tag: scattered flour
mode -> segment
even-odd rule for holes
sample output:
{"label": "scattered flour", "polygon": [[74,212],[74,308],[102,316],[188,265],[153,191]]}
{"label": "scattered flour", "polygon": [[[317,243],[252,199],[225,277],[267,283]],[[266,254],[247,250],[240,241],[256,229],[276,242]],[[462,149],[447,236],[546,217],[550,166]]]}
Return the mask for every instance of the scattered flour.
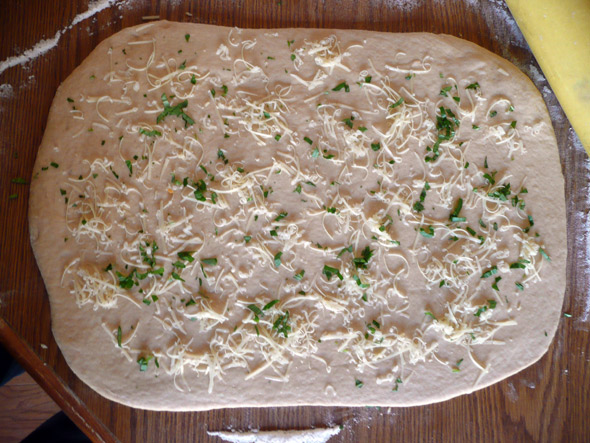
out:
{"label": "scattered flour", "polygon": [[[584,192],[586,195],[586,200],[582,208],[578,208],[574,216],[578,219],[574,222],[574,226],[579,226],[582,232],[578,240],[582,246],[577,251],[576,262],[582,264],[579,270],[584,276],[590,266],[590,184],[587,180]],[[581,286],[574,296],[573,304],[581,307],[581,314],[575,318],[575,328],[581,330],[590,331],[590,291],[588,291],[590,283],[587,279],[585,282],[577,282]],[[584,152],[584,147],[575,132],[570,128],[568,136],[568,149],[572,149],[578,152]],[[584,175],[590,178],[590,158],[586,157],[584,164]]]}
{"label": "scattered flour", "polygon": [[6,70],[12,67],[26,63],[53,49],[57,44],[61,36],[62,32],[61,30],[57,32],[53,38],[39,41],[35,46],[25,51],[21,55],[10,57],[0,63],[0,74]]}
{"label": "scattered flour", "polygon": [[402,11],[410,11],[417,7],[421,6],[424,0],[385,0],[388,7]]}
{"label": "scattered flour", "polygon": [[9,99],[13,97],[14,93],[12,85],[8,84],[4,84],[0,85],[0,99]]}
{"label": "scattered flour", "polygon": [[53,38],[39,41],[35,46],[25,51],[20,55],[10,57],[0,63],[0,74],[11,67],[27,63],[46,53],[56,47],[62,35],[68,30],[77,24],[85,20],[104,9],[113,5],[117,0],[99,0],[90,3],[87,11],[78,15],[72,20],[71,24],[62,29],[57,31]]}
{"label": "scattered flour", "polygon": [[83,21],[97,13],[113,5],[117,0],[98,0],[89,4],[89,9],[85,12],[77,15],[67,29],[70,29],[77,24]]}
{"label": "scattered flour", "polygon": [[314,429],[299,431],[273,431],[251,432],[208,432],[209,435],[218,437],[225,441],[232,443],[325,443],[333,436],[337,435],[340,431],[340,427],[332,427],[334,428]]}
{"label": "scattered flour", "polygon": [[546,80],[544,76],[535,65],[531,64],[529,66],[529,72],[530,70],[532,80],[537,84],[540,83],[545,82]]}
{"label": "scattered flour", "polygon": [[508,381],[505,386],[504,393],[507,398],[513,403],[517,402],[519,398],[519,396],[516,389],[514,385],[511,381]]}

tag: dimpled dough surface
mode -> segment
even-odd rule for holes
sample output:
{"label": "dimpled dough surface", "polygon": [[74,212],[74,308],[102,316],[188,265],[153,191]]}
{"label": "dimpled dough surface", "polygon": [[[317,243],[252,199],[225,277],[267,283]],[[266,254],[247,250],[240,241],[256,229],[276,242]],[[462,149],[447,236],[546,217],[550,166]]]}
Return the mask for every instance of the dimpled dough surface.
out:
{"label": "dimpled dough surface", "polygon": [[83,381],[106,398],[136,407],[159,410],[200,410],[233,406],[356,405],[406,406],[437,402],[488,386],[536,362],[547,350],[558,323],[565,287],[566,235],[563,181],[554,134],[543,99],[528,78],[507,61],[471,43],[450,36],[421,33],[400,34],[318,29],[237,29],[162,21],[126,29],[103,41],[57,90],[36,162],[30,200],[30,238],[50,297],[53,333],[70,367]]}

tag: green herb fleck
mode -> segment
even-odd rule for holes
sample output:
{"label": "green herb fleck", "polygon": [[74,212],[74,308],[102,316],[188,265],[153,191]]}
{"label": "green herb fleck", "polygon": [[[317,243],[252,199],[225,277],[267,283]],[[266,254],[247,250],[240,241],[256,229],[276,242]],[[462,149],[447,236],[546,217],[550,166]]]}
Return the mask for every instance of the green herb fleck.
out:
{"label": "green herb fleck", "polygon": [[350,92],[350,88],[348,84],[346,82],[342,82],[332,89],[332,91],[338,92],[339,91],[343,89],[344,89],[346,93]]}

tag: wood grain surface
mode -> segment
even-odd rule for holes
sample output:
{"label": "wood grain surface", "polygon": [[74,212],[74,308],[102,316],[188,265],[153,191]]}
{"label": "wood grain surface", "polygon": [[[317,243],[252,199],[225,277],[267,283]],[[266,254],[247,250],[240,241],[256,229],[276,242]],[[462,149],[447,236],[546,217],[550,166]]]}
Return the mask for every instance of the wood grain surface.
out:
{"label": "wood grain surface", "polygon": [[61,410],[57,405],[41,388],[31,377],[27,372],[16,377],[0,388],[0,441],[4,443],[19,442],[47,420]]}
{"label": "wood grain surface", "polygon": [[[261,429],[299,429],[342,424],[343,430],[331,442],[438,441],[590,441],[590,324],[588,211],[589,161],[550,89],[538,71],[535,60],[502,0],[439,0],[401,0],[367,1],[341,0],[307,1],[135,0],[113,1],[111,6],[68,29],[75,16],[88,10],[87,0],[26,0],[0,2],[0,62],[18,54],[62,30],[58,44],[41,57],[0,73],[0,239],[0,339],[56,401],[93,440],[118,441],[210,441],[205,431]],[[424,31],[450,34],[470,40],[512,61],[534,79],[549,106],[559,145],[561,164],[565,176],[568,219],[568,277],[564,311],[572,316],[563,318],[548,353],[539,362],[520,373],[489,388],[439,404],[420,407],[383,409],[376,408],[308,407],[257,409],[231,409],[194,413],[165,413],[132,409],[107,401],[88,388],[69,370],[51,334],[48,298],[30,247],[27,224],[28,186],[10,182],[19,176],[29,181],[55,89],[100,41],[125,27],[142,23],[145,16],[158,16],[163,19],[245,27],[301,27],[352,28],[395,32]]]}

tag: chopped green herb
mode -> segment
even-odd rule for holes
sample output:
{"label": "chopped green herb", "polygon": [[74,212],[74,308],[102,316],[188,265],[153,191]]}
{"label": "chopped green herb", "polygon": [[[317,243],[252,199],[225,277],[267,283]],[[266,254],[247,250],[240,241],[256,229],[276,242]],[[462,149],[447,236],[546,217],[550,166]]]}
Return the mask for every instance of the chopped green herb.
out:
{"label": "chopped green herb", "polygon": [[453,372],[460,372],[460,367],[461,363],[465,360],[462,358],[456,362],[455,368],[452,369]]}
{"label": "chopped green herb", "polygon": [[510,194],[511,188],[510,182],[498,188],[494,191],[488,194],[489,197],[497,199],[501,201],[507,201]]}
{"label": "chopped green herb", "polygon": [[304,141],[310,145],[314,144],[313,143],[313,142],[310,138],[306,136],[305,138],[304,136]]}
{"label": "chopped green herb", "polygon": [[381,148],[381,146],[379,142],[375,143],[371,143],[371,149],[376,152],[377,151]]}
{"label": "chopped green herb", "polygon": [[[465,221],[465,219],[461,217],[459,217],[459,214],[461,210],[463,205],[463,201],[462,198],[459,198],[452,213],[450,215],[450,219],[452,222],[461,221]],[[463,220],[458,220],[461,219]]]}
{"label": "chopped green herb", "polygon": [[201,262],[206,265],[209,265],[214,266],[218,264],[217,258],[204,258],[206,259],[201,259]]}
{"label": "chopped green herb", "polygon": [[344,254],[347,252],[352,253],[353,251],[353,247],[351,244],[350,246],[343,248],[338,255],[337,258],[339,258]]}
{"label": "chopped green herb", "polygon": [[154,130],[150,131],[144,128],[140,128],[139,131],[139,133],[145,135],[149,137],[161,136],[162,134],[160,131],[156,130]]}
{"label": "chopped green herb", "polygon": [[348,84],[346,82],[342,82],[332,89],[332,91],[338,92],[339,91],[343,89],[344,89],[346,93],[350,92],[350,88]]}
{"label": "chopped green herb", "polygon": [[273,220],[277,222],[283,219],[288,216],[288,213],[286,212],[282,212]]}
{"label": "chopped green herb", "polygon": [[448,97],[448,93],[452,88],[452,86],[446,86],[448,87],[443,87],[440,91],[439,95],[446,97]]}
{"label": "chopped green herb", "polygon": [[550,257],[548,255],[544,249],[543,248],[539,248],[539,252],[543,257],[544,258],[548,261],[551,261]]}
{"label": "chopped green herb", "polygon": [[374,251],[369,248],[371,247],[367,246],[366,246],[361,253],[361,257],[355,257],[353,260],[353,265],[354,263],[356,269],[367,269],[368,264],[373,255]]}
{"label": "chopped green herb", "polygon": [[280,250],[274,257],[274,263],[275,267],[279,267],[281,264],[281,258],[283,253]]}
{"label": "chopped green herb", "polygon": [[270,309],[276,304],[280,301],[276,299],[275,299],[266,304],[262,309],[262,311],[266,311]]}
{"label": "chopped green herb", "polygon": [[493,275],[497,274],[498,271],[497,266],[493,266],[487,271],[482,274],[481,278],[487,278]]}
{"label": "chopped green herb", "polygon": [[403,96],[402,98],[401,98],[391,105],[390,104],[390,108],[395,108],[403,104],[404,102]]}
{"label": "chopped green herb", "polygon": [[164,92],[161,97],[164,107],[164,111],[157,116],[156,122],[159,123],[166,117],[171,115],[180,117],[184,120],[185,124],[185,128],[194,124],[194,120],[182,110],[188,106],[188,100],[184,100],[184,101],[172,107],[169,102],[167,95]]}
{"label": "chopped green herb", "polygon": [[496,277],[494,283],[493,282],[492,287],[495,291],[499,291],[497,283],[503,278],[501,277]]}
{"label": "chopped green herb", "polygon": [[357,388],[361,388],[365,385],[364,384],[361,380],[355,379],[355,385]]}
{"label": "chopped green herb", "polygon": [[137,361],[138,365],[139,363],[140,371],[143,372],[147,371],[149,361],[154,357],[150,355],[151,356],[144,357],[140,357]]}
{"label": "chopped green herb", "polygon": [[476,83],[472,83],[467,86],[466,89],[476,90],[481,87],[480,86],[478,82],[474,82]]}
{"label": "chopped green herb", "polygon": [[254,314],[254,320],[257,324],[259,321],[259,319],[260,317],[264,317],[264,312],[254,304],[249,304],[251,305],[247,305],[247,308],[251,310]]}
{"label": "chopped green herb", "polygon": [[296,280],[301,281],[303,279],[305,272],[305,270],[301,270],[296,274],[295,274],[293,278]]}
{"label": "chopped green herb", "polygon": [[273,330],[277,330],[277,334],[283,334],[286,339],[288,335],[288,334],[291,330],[291,328],[288,323],[289,319],[289,311],[285,311],[285,314],[281,314],[273,324]]}
{"label": "chopped green herb", "polygon": [[422,236],[426,238],[433,238],[434,236],[434,229],[432,226],[428,226],[427,230],[423,229],[425,228],[420,227],[419,231]]}
{"label": "chopped green herb", "polygon": [[335,275],[339,278],[338,279],[342,281],[343,277],[339,269],[324,265],[323,271],[322,272],[326,277],[329,280],[331,280],[332,276]]}

